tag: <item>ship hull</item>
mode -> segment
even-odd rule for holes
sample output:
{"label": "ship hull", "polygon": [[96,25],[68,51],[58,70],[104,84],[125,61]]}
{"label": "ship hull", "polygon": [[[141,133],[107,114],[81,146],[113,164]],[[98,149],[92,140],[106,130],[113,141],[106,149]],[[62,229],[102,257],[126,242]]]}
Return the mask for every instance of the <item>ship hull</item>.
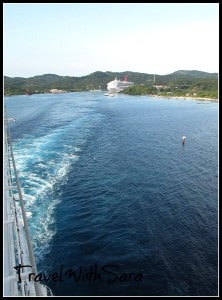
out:
{"label": "ship hull", "polygon": [[127,81],[123,81],[115,79],[115,80],[112,81],[107,84],[107,90],[111,93],[117,93],[133,85],[135,83]]}

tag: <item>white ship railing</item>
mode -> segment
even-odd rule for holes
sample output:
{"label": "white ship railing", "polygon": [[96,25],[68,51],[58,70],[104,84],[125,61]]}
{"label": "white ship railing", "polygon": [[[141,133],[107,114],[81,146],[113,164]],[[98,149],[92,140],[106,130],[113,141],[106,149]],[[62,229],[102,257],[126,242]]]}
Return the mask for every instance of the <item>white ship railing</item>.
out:
{"label": "white ship railing", "polygon": [[52,296],[52,292],[49,287],[38,282],[30,273],[38,274],[29,230],[21,188],[17,173],[13,151],[12,147],[10,131],[8,123],[16,120],[13,118],[7,118],[5,110],[4,127],[3,135],[4,134],[3,152],[4,168],[3,184],[4,188],[3,196],[4,218],[4,254],[4,296]]}

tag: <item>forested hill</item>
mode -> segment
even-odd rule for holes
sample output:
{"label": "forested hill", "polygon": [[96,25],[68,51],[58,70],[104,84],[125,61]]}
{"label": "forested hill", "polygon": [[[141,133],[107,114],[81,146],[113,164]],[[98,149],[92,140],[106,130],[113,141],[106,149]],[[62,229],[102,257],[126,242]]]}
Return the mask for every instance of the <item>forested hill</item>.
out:
{"label": "forested hill", "polygon": [[[190,87],[194,91],[202,90],[218,92],[218,73],[210,73],[193,70],[189,71],[185,70],[180,70],[167,75],[150,74],[127,71],[123,72],[103,72],[97,71],[89,75],[80,77],[62,76],[51,74],[40,75],[28,78],[17,77],[11,78],[13,77],[4,76],[4,95],[17,95],[29,93],[49,93],[51,89],[59,89],[67,92],[84,91],[95,89],[99,89],[106,90],[108,82],[116,78],[121,79],[125,76],[127,76],[129,81],[133,82],[138,91],[142,89],[148,93],[153,90],[150,94],[155,93],[156,88],[153,86],[162,86],[169,90],[168,93],[170,93],[172,88],[179,90],[183,89],[187,91]],[[143,92],[135,92],[135,94],[143,94]],[[159,88],[157,92],[161,92]],[[129,95],[132,92],[128,91]]]}

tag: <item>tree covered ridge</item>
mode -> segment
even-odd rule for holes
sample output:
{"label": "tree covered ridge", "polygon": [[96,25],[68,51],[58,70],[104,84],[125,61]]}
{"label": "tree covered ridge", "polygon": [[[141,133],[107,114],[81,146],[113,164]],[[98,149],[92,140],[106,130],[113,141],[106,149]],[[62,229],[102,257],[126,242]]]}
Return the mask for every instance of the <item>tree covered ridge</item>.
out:
{"label": "tree covered ridge", "polygon": [[48,74],[40,75],[28,78],[4,76],[4,95],[17,95],[29,93],[49,93],[51,89],[59,89],[68,92],[74,92],[85,91],[95,89],[107,90],[107,83],[115,78],[121,79],[125,76],[127,76],[129,81],[135,82],[133,86],[123,91],[125,93],[135,95],[144,95],[144,94],[176,96],[194,96],[218,98],[218,73],[210,73],[194,70],[180,70],[173,73],[166,75],[149,74],[129,71],[121,72],[105,72],[97,71],[85,76],[80,77],[62,76],[54,74]]}

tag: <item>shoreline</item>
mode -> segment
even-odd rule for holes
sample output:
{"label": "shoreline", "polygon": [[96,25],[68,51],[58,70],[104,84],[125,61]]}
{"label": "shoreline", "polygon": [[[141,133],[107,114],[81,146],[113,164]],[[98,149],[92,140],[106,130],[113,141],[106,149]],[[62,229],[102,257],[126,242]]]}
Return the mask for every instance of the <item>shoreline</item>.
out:
{"label": "shoreline", "polygon": [[219,99],[207,98],[202,97],[198,97],[182,96],[164,96],[152,95],[148,95],[151,96],[160,98],[175,99],[190,100],[195,100],[208,101],[219,102]]}
{"label": "shoreline", "polygon": [[[125,95],[134,96],[148,96],[156,98],[174,99],[183,100],[196,100],[205,101],[218,102],[219,104],[219,99],[208,98],[203,97],[199,97],[183,96],[174,96],[154,95],[150,94],[144,95],[131,95],[127,94]],[[35,93],[31,95],[51,94],[62,94],[60,93],[44,92],[46,93]],[[20,94],[16,95],[4,95],[4,97],[19,96],[26,96],[23,94]],[[70,93],[68,92],[62,91],[64,92],[62,93]],[[81,91],[84,92],[90,92],[88,91]],[[77,93],[75,92],[69,92],[72,93]]]}

